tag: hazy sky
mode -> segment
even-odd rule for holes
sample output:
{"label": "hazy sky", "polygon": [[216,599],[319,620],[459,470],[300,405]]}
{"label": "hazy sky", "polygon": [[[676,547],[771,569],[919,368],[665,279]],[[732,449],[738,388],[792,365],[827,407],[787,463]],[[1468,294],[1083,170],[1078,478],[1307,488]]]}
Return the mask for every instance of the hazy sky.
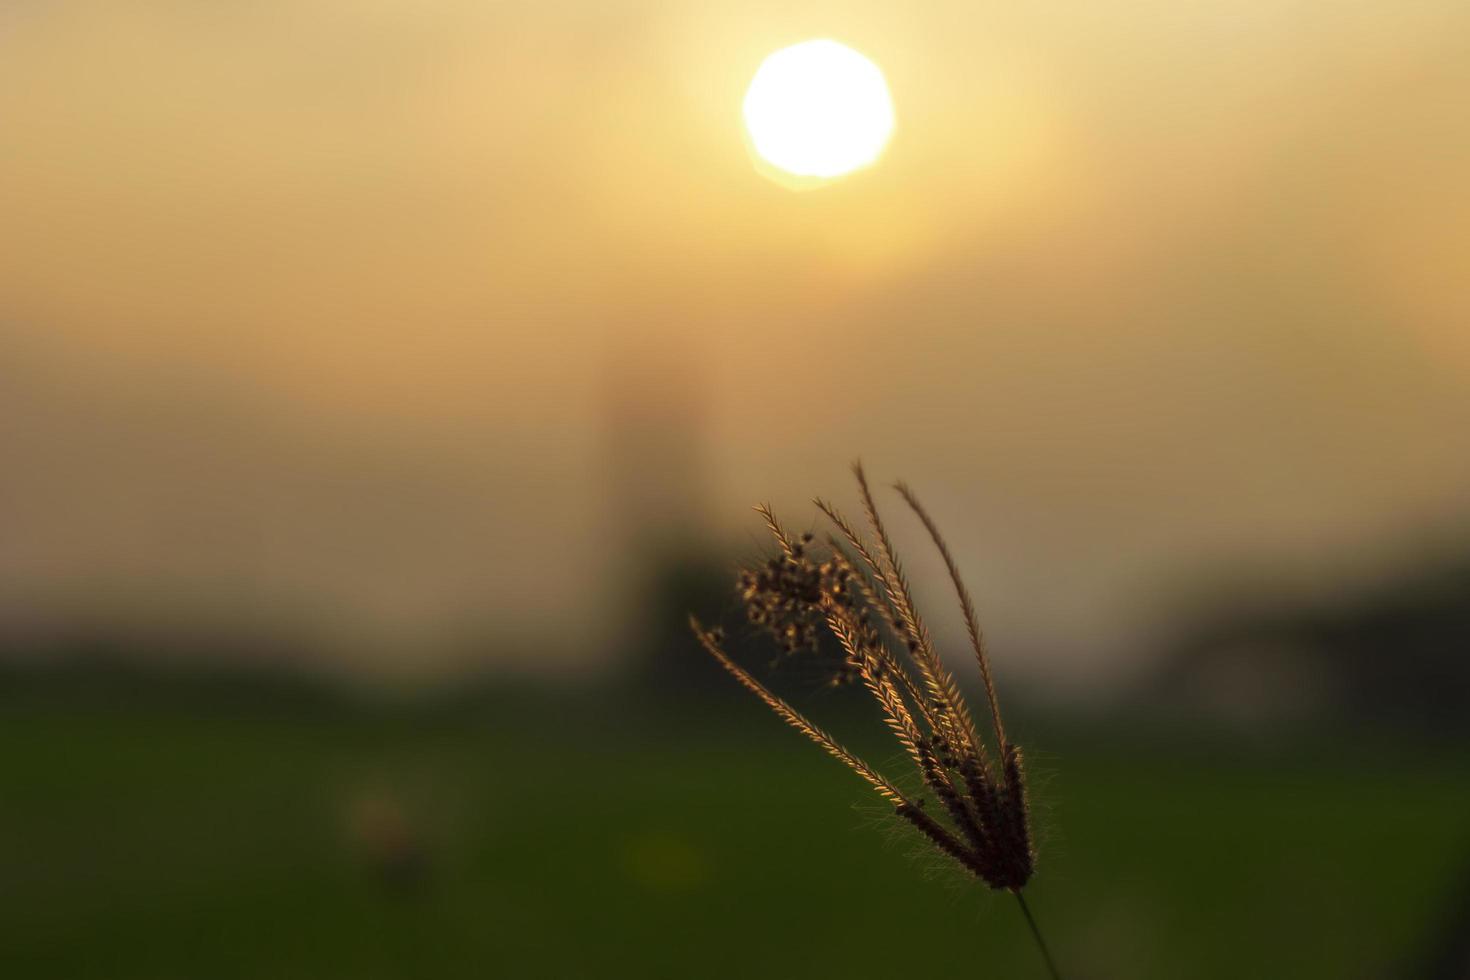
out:
{"label": "hazy sky", "polygon": [[[735,530],[754,499],[773,499],[804,523],[810,493],[845,494],[847,459],[915,482],[954,537],[996,633],[1041,674],[1087,675],[1143,643],[1191,591],[1234,568],[1325,589],[1470,530],[1470,11],[1454,0],[1390,3],[1341,0],[1004,4],[501,2],[53,2],[22,0],[0,10],[0,446],[4,452],[0,602],[11,620],[260,616],[326,638],[345,660],[452,663],[459,636],[494,631],[508,660],[597,656],[589,631],[608,600],[621,410],[642,404],[649,439],[696,440],[698,512]],[[899,123],[887,155],[872,169],[820,190],[796,195],[758,176],[748,158],[738,113],[744,86],[766,52],[811,36],[833,36],[867,53],[887,72]]]}

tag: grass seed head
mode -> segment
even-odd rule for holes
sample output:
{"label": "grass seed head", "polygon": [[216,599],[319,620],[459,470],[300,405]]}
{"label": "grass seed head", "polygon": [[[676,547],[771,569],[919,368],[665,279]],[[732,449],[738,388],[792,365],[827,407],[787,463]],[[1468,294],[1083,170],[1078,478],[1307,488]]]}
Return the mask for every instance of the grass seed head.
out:
{"label": "grass seed head", "polygon": [[790,537],[768,506],[756,507],[777,543],[779,553],[738,575],[737,589],[750,621],[767,633],[787,656],[816,650],[824,630],[838,642],[845,655],[834,682],[862,683],[876,701],[886,726],[899,741],[924,788],[940,804],[933,812],[849,751],[735,663],[723,649],[723,635],[690,620],[699,642],[726,670],[781,717],[859,775],[940,852],[992,887],[1019,893],[1034,873],[1034,856],[1021,750],[1006,738],[989,661],[973,603],[945,541],[911,489],[900,483],[897,489],[925,527],[943,559],[958,596],[972,650],[979,664],[992,723],[989,742],[979,734],[956,681],[937,653],[860,464],[853,466],[874,546],[829,503],[816,501],[837,530],[822,555],[811,533]]}

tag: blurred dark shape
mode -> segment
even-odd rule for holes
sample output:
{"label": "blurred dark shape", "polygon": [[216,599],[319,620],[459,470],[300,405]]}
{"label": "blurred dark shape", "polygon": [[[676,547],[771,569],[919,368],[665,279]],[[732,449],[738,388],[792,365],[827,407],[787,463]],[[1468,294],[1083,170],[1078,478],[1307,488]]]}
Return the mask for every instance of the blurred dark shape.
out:
{"label": "blurred dark shape", "polygon": [[1397,727],[1431,735],[1455,735],[1470,730],[1470,555],[1470,551],[1452,559],[1422,564],[1355,595],[1326,603],[1287,603],[1277,598],[1224,603],[1186,632],[1146,693],[1152,706],[1179,706],[1246,723],[1340,722]]}
{"label": "blurred dark shape", "polygon": [[653,697],[672,700],[730,698],[737,689],[701,650],[687,624],[691,610],[734,610],[734,572],[710,550],[687,548],[651,553],[639,575],[641,600],[635,601],[636,617],[629,624],[625,641],[630,648],[623,662],[629,664],[630,679],[637,688]]}
{"label": "blurred dark shape", "polygon": [[70,701],[83,700],[103,705],[153,701],[209,714],[241,709],[256,713],[287,715],[338,711],[349,707],[348,689],[323,674],[300,666],[313,661],[298,648],[270,636],[252,635],[238,629],[201,627],[196,630],[141,629],[105,623],[74,623],[63,628],[29,631],[14,627],[0,633],[0,684],[11,698]]}
{"label": "blurred dark shape", "polygon": [[381,790],[363,794],[351,801],[347,812],[348,835],[358,858],[373,876],[391,894],[407,895],[418,891],[427,881],[429,870],[427,850],[396,795]]}
{"label": "blurred dark shape", "polygon": [[1470,980],[1470,859],[1462,862],[1458,878],[1446,901],[1442,916],[1427,943],[1421,964],[1408,974],[1418,980]]}

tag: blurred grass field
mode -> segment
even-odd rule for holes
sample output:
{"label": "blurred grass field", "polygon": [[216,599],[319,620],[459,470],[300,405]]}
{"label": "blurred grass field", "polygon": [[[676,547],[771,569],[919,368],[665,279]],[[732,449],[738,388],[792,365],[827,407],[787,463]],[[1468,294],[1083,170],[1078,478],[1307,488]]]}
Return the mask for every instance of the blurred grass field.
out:
{"label": "blurred grass field", "polygon": [[[72,689],[0,700],[4,794],[0,818],[0,974],[25,978],[876,977],[909,973],[921,947],[931,976],[1041,977],[1013,903],[962,881],[894,827],[858,782],[750,703],[681,714],[648,711],[629,718],[606,697],[552,700],[509,695],[457,710],[374,709],[271,702],[204,709],[182,698],[90,694]],[[1380,743],[1355,753],[1335,742],[1326,756],[1307,741],[1242,751],[1223,742],[1055,730],[1033,735],[1044,851],[1030,898],[1072,978],[1395,977],[1424,954],[1470,862],[1470,770],[1462,754],[1433,756]],[[412,868],[398,868],[364,836],[363,820],[388,823],[392,845],[413,852]]]}

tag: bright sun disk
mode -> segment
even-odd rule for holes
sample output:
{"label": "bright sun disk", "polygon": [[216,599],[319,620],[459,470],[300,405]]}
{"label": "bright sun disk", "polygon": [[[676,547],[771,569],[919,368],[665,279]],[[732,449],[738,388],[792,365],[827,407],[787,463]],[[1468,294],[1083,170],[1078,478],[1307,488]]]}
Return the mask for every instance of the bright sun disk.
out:
{"label": "bright sun disk", "polygon": [[873,162],[886,146],[894,125],[893,108],[885,78],[876,64],[858,52],[833,40],[820,39],[803,42],[774,52],[763,61],[750,84],[743,105],[744,123],[756,153],[773,166],[795,176],[825,179],[847,174]]}

